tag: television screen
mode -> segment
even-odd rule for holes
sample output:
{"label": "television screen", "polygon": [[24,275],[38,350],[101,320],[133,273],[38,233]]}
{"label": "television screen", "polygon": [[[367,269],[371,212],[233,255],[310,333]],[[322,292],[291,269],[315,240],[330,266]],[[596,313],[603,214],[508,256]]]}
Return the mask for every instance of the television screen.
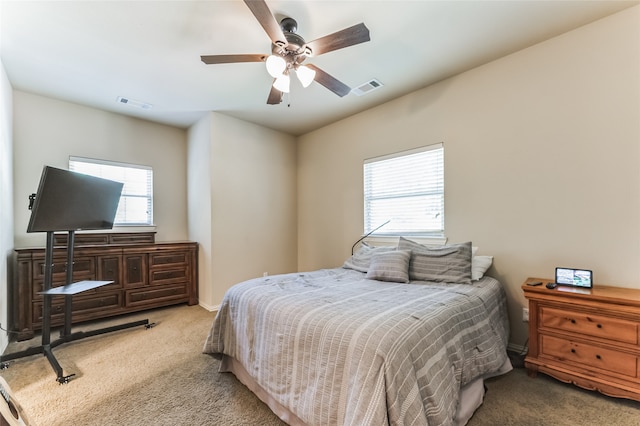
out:
{"label": "television screen", "polygon": [[123,186],[122,183],[56,168],[45,166],[42,173],[40,183],[31,208],[31,215],[27,230],[29,232],[67,231],[112,229]]}

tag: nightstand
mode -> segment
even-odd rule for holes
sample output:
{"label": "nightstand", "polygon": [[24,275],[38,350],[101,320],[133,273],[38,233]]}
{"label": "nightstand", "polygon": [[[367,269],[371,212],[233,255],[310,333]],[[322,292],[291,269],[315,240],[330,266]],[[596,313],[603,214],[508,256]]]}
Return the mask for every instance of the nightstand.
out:
{"label": "nightstand", "polygon": [[[590,289],[559,286],[554,289],[545,288],[550,279],[530,278],[521,286],[529,303],[529,350],[524,362],[530,377],[535,377],[539,371],[567,383],[571,383],[586,389],[595,390],[607,395],[640,401],[640,290],[636,289],[597,285]],[[543,285],[529,286],[526,282],[541,281]]]}

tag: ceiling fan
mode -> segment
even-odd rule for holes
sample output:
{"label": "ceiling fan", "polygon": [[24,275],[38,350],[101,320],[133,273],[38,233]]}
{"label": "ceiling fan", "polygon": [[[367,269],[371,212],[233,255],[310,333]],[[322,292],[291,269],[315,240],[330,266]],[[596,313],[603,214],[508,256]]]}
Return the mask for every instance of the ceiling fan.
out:
{"label": "ceiling fan", "polygon": [[279,24],[272,14],[264,0],[243,0],[262,26],[272,42],[272,55],[260,54],[202,55],[201,60],[206,64],[217,64],[247,62],[265,62],[269,73],[275,79],[267,100],[267,104],[279,104],[282,100],[283,93],[289,93],[290,75],[293,71],[305,88],[314,80],[341,97],[350,93],[351,88],[316,66],[310,64],[302,65],[307,57],[313,57],[336,50],[365,42],[370,41],[369,30],[363,23],[358,24],[312,41],[307,43],[297,32],[297,22],[292,18],[284,18]]}

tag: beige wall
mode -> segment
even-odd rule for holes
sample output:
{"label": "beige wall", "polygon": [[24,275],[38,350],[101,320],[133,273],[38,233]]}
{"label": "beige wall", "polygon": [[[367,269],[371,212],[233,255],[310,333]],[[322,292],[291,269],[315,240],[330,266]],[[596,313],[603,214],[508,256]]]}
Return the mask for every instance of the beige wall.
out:
{"label": "beige wall", "polygon": [[198,241],[198,260],[199,304],[212,311],[219,302],[214,302],[213,285],[211,274],[212,250],[212,222],[211,217],[212,213],[211,190],[211,115],[208,115],[190,127],[188,133],[188,175],[187,179],[188,185],[188,226],[189,240]]}
{"label": "beige wall", "polygon": [[[157,241],[187,240],[187,233],[186,130],[167,126],[19,91],[14,91],[14,189],[15,247],[45,246],[45,233],[25,233],[31,212],[27,209],[28,195],[36,191],[44,164],[68,170],[68,159],[70,155],[152,166],[154,173],[154,218]],[[121,227],[124,232],[130,229]]]}
{"label": "beige wall", "polygon": [[[190,178],[189,195],[190,204],[196,211],[190,211],[190,231],[192,238],[205,242],[201,258],[211,270],[201,271],[200,301],[203,306],[210,308],[220,304],[227,289],[240,281],[262,276],[264,272],[275,274],[297,271],[296,142],[294,137],[217,113],[211,113],[191,128],[189,136],[189,158],[196,161],[197,169]],[[205,225],[200,230],[196,223]]]}
{"label": "beige wall", "polygon": [[[220,303],[227,288],[242,280],[262,275],[296,271],[297,263],[296,142],[294,137],[215,113],[210,114],[187,131],[19,91],[14,91],[15,132],[13,141],[15,174],[13,199],[15,218],[15,247],[44,246],[44,233],[27,234],[26,229],[30,214],[26,207],[29,194],[36,191],[43,165],[68,168],[68,156],[72,155],[149,165],[154,168],[154,218],[157,241],[192,240],[199,242],[199,258],[200,300],[204,307],[213,308]],[[115,229],[125,231],[130,228]]]}
{"label": "beige wall", "polygon": [[[7,296],[8,284],[11,280],[14,231],[13,226],[13,172],[12,123],[12,89],[1,61],[0,62],[0,323],[4,329],[8,329],[8,314],[9,304]],[[2,330],[0,336],[0,354],[4,351],[8,343],[8,335]]]}
{"label": "beige wall", "polygon": [[640,7],[635,7],[316,131],[299,137],[299,233],[299,270],[340,266],[350,253],[351,245],[363,231],[362,162],[367,158],[439,142],[445,145],[445,227],[450,242],[473,241],[481,254],[496,256],[490,274],[500,279],[507,287],[512,330],[511,344],[524,345],[527,333],[521,314],[525,302],[520,287],[527,276],[552,277],[556,265],[593,269],[596,282],[640,289],[640,116]]}

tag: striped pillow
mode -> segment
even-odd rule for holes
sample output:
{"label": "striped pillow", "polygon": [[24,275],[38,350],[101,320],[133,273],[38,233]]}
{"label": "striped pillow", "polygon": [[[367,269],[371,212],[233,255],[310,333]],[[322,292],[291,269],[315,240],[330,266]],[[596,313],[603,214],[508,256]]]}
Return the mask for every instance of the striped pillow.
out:
{"label": "striped pillow", "polygon": [[429,247],[404,238],[400,237],[398,246],[398,250],[411,250],[412,252],[409,268],[409,278],[412,280],[467,284],[471,284],[472,242],[449,245]]}
{"label": "striped pillow", "polygon": [[345,261],[342,268],[351,269],[365,273],[368,271],[372,257],[374,254],[382,252],[388,252],[396,250],[396,247],[388,246],[375,247],[364,244],[358,249],[358,251]]}
{"label": "striped pillow", "polygon": [[396,282],[405,283],[409,282],[409,273],[408,273],[411,254],[411,250],[394,250],[396,251],[379,252],[373,255],[371,260],[369,269],[366,278],[374,280]]}

